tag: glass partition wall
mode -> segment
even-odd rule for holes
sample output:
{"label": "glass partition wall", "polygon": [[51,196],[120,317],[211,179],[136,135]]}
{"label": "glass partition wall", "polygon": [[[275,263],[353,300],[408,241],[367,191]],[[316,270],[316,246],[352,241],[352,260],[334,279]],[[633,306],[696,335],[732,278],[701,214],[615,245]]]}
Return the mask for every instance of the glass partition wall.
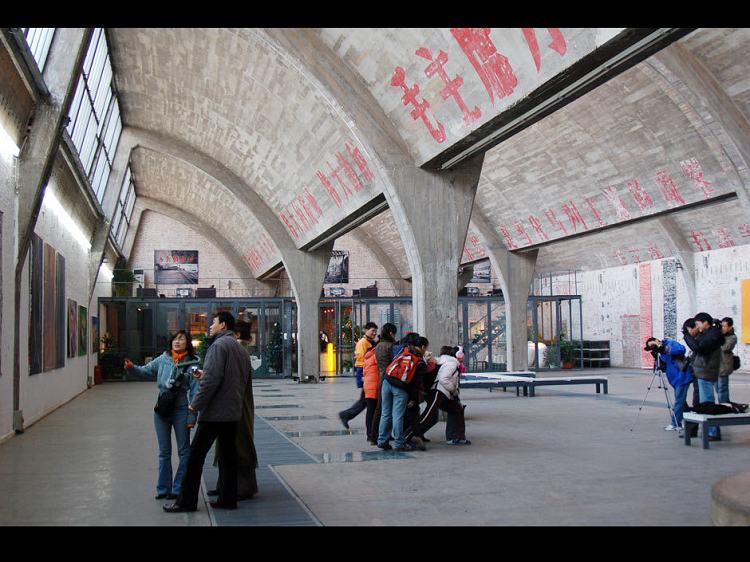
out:
{"label": "glass partition wall", "polygon": [[[141,299],[131,298],[100,299],[101,334],[109,339],[102,344],[101,366],[110,361],[117,372],[121,372],[121,359],[127,356],[140,365],[166,350],[169,335],[180,329],[188,330],[197,346],[207,333],[213,314],[222,310],[230,311],[237,319],[251,322],[251,346],[253,354],[261,360],[261,367],[254,372],[255,377],[291,377],[297,374],[297,313],[294,298],[230,299],[181,299],[175,298]],[[355,343],[362,336],[366,322],[375,322],[380,329],[386,321],[396,325],[398,339],[413,329],[411,297],[371,298],[360,299],[327,297],[320,300],[319,309],[320,332],[319,337],[320,371],[325,376],[353,376]],[[573,369],[582,367],[582,326],[580,296],[531,296],[529,300],[528,319],[529,369],[559,368],[571,361]],[[443,344],[462,344],[465,349],[465,364],[469,372],[496,372],[507,370],[506,306],[502,296],[486,297],[459,297],[456,336],[454,342],[433,342],[432,349],[436,353]]]}

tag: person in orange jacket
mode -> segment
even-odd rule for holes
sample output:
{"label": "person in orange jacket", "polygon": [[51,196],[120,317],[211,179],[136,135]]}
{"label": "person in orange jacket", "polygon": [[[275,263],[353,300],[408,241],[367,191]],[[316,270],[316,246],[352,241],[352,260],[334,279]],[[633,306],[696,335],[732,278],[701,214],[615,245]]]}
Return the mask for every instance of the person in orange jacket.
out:
{"label": "person in orange jacket", "polygon": [[373,434],[373,420],[375,411],[378,401],[378,396],[380,388],[379,371],[375,349],[375,346],[367,351],[364,357],[363,376],[363,389],[366,406],[366,419],[367,439],[370,444],[377,444],[377,429]]}

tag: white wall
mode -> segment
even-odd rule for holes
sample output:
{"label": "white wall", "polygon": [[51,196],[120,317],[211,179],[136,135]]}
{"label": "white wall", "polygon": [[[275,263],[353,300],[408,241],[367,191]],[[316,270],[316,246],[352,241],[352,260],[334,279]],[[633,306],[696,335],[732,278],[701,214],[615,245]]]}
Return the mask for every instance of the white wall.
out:
{"label": "white wall", "polygon": [[15,241],[14,222],[15,208],[13,172],[14,166],[13,156],[2,149],[0,144],[0,212],[2,216],[0,247],[0,313],[0,341],[4,342],[0,349],[0,441],[12,434],[13,414],[13,351],[14,317],[14,249]]}
{"label": "white wall", "polygon": [[[683,273],[678,270],[676,298],[677,310],[677,340],[682,341],[680,330],[683,321],[699,312],[707,312],[718,319],[728,315],[735,320],[735,331],[740,341],[735,351],[741,358],[743,365],[750,365],[750,345],[741,343],[741,301],[740,280],[750,278],[750,246],[746,245],[695,253],[696,310],[690,310],[688,291]],[[623,348],[623,317],[627,315],[640,316],[639,268],[638,264],[578,273],[579,291],[582,296],[584,339],[603,339],[610,340],[612,366],[641,367],[625,360],[626,355],[632,356],[635,350]],[[652,331],[656,337],[664,336],[664,293],[663,260],[650,261],[651,267]]]}

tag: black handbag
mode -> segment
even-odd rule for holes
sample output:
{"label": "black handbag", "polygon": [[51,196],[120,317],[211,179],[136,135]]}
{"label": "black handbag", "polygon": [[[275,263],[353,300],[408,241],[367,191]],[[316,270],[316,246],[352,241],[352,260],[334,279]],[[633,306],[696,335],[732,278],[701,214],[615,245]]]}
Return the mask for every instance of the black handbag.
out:
{"label": "black handbag", "polygon": [[737,370],[740,368],[740,364],[741,365],[739,356],[735,355],[733,355],[733,370]]}
{"label": "black handbag", "polygon": [[170,388],[172,389],[167,389],[161,392],[158,396],[154,411],[162,417],[168,418],[173,414],[177,397],[177,388]]}
{"label": "black handbag", "polygon": [[162,417],[167,418],[172,416],[175,406],[178,394],[178,390],[180,387],[179,382],[179,376],[173,383],[172,387],[164,390],[158,396],[154,411]]}

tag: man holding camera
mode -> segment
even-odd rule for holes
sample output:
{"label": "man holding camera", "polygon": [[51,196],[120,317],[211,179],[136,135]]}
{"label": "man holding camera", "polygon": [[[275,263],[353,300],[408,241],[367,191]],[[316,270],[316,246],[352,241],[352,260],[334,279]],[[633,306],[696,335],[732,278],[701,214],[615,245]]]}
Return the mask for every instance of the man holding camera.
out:
{"label": "man holding camera", "polygon": [[651,336],[646,342],[644,350],[649,351],[653,356],[657,366],[666,372],[667,378],[674,391],[675,399],[673,411],[673,423],[664,428],[668,431],[681,431],[683,414],[686,404],[687,392],[693,376],[689,365],[685,356],[686,348],[676,341],[666,338],[662,341]]}
{"label": "man holding camera", "polygon": [[[720,322],[716,321],[707,313],[701,312],[694,317],[695,325],[698,331],[696,336],[691,335],[690,330],[682,329],[685,342],[695,355],[692,365],[698,384],[700,403],[715,403],[714,389],[718,380],[722,354],[721,347],[724,343],[724,337],[721,330]],[[721,440],[720,428],[712,427],[709,430],[709,439],[714,441]]]}

